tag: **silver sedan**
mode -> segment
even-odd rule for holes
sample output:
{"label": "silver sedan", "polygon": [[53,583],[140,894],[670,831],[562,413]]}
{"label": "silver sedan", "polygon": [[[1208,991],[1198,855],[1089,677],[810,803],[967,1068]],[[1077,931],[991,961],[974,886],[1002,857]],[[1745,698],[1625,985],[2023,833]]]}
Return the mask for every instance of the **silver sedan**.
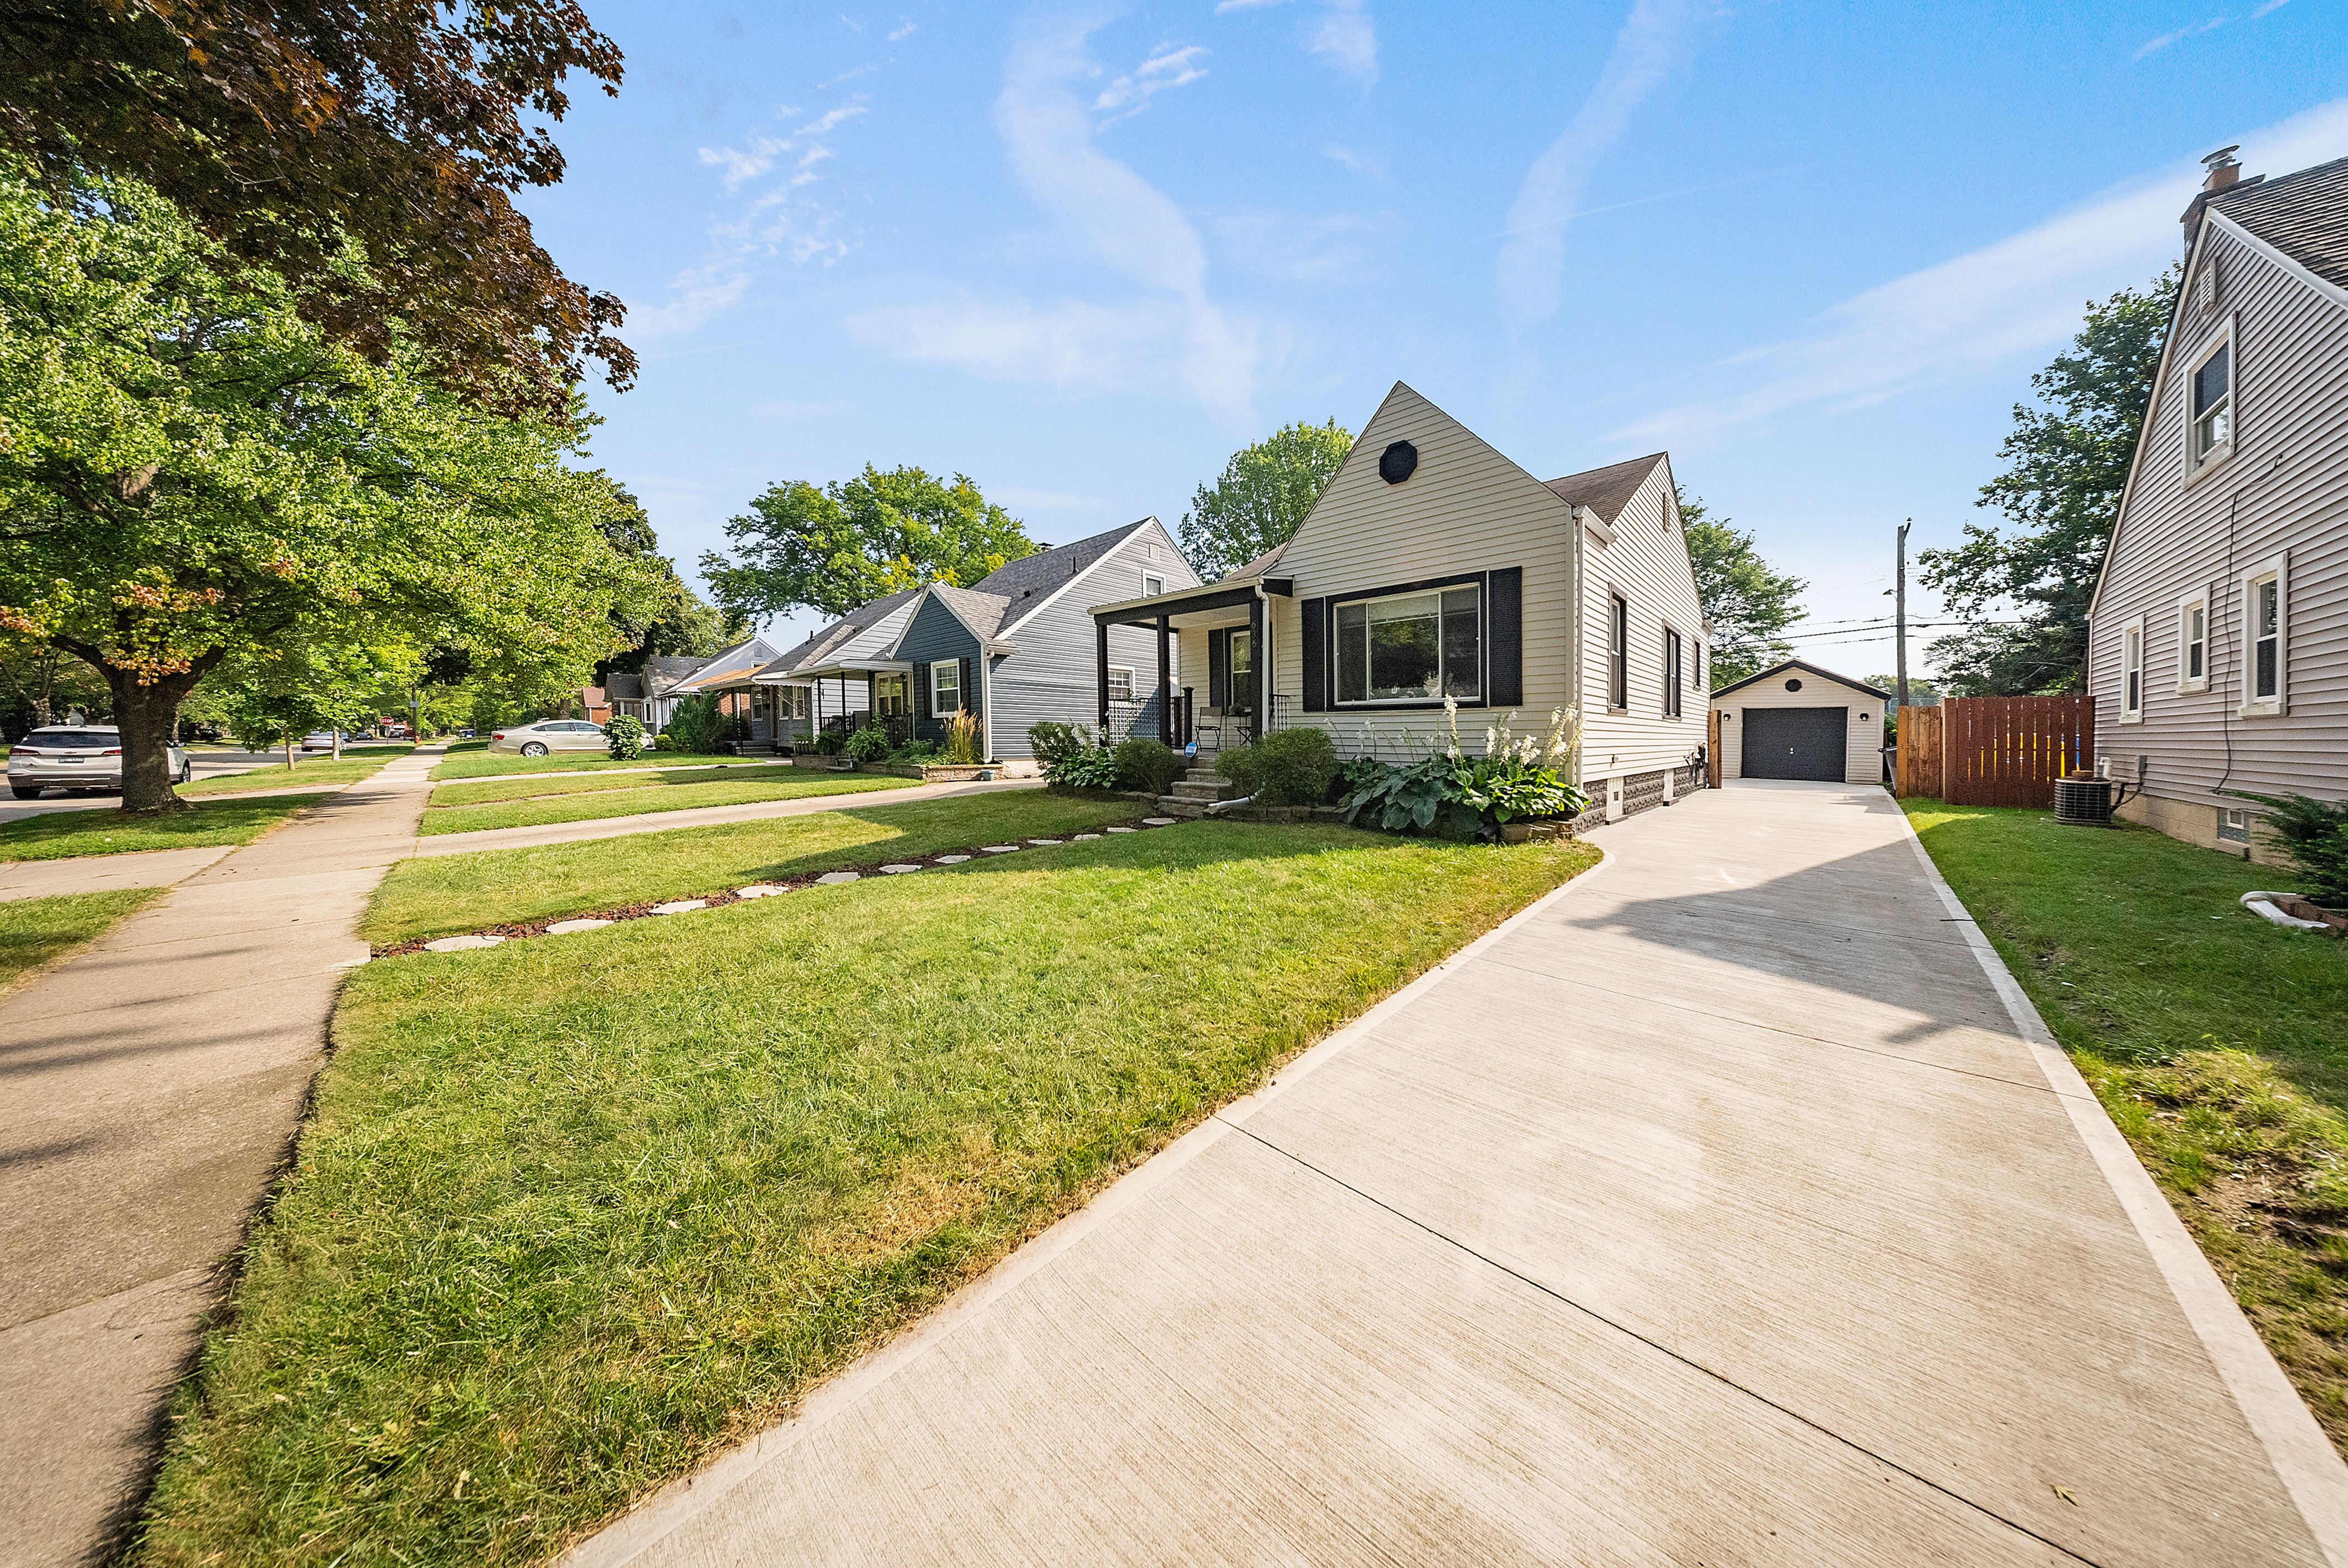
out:
{"label": "silver sedan", "polygon": [[608,750],[608,740],[602,726],[582,721],[550,720],[529,724],[501,727],[493,733],[489,752],[517,753],[528,757],[542,757],[555,752],[602,752]]}
{"label": "silver sedan", "polygon": [[[9,750],[6,770],[11,794],[19,800],[37,798],[47,787],[120,793],[122,786],[122,751],[118,728],[87,724],[79,726],[53,726],[34,730]],[[168,748],[168,766],[174,784],[186,784],[192,778],[192,765],[186,750],[175,744]]]}

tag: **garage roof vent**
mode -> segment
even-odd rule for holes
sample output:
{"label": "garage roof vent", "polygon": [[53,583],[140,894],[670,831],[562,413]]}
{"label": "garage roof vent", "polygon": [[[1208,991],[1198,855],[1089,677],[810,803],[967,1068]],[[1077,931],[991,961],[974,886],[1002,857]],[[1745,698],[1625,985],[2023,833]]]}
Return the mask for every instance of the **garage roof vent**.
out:
{"label": "garage roof vent", "polygon": [[1789,678],[1786,682],[1786,690],[1791,692],[1797,692],[1802,689],[1803,683],[1799,678]]}

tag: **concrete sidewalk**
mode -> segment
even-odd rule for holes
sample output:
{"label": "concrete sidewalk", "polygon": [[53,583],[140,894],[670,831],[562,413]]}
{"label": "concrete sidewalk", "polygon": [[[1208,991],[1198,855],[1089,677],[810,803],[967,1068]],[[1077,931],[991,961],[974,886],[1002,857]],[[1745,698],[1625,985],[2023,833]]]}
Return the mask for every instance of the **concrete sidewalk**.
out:
{"label": "concrete sidewalk", "polygon": [[0,902],[127,888],[171,886],[236,852],[236,846],[226,845],[29,861],[0,863]]}
{"label": "concrete sidewalk", "polygon": [[251,845],[223,856],[0,1007],[0,1557],[12,1565],[81,1563],[100,1555],[147,1485],[164,1402],[194,1352],[201,1316],[218,1296],[218,1264],[233,1250],[295,1132],[343,971],[368,956],[355,926],[381,875],[412,845],[437,753],[399,759]]}
{"label": "concrete sidewalk", "polygon": [[580,1547],[574,1564],[1703,1563],[2342,1564],[2348,1543],[2348,1473],[2095,1102],[1931,868],[1895,804],[1878,789],[1732,786],[1601,831],[1610,860],[1365,1016],[812,1397],[803,1412]]}
{"label": "concrete sidewalk", "polygon": [[880,804],[893,804],[979,794],[1044,787],[1041,778],[974,783],[916,784],[904,787],[597,819],[417,837],[412,853],[421,857],[592,840],[685,828],[758,821]]}

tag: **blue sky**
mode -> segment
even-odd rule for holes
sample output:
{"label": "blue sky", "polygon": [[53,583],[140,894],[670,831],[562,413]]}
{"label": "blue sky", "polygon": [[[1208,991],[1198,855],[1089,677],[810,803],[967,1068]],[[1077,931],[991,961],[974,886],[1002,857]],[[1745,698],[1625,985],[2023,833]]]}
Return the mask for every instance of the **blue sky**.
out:
{"label": "blue sky", "polygon": [[967,473],[1052,544],[1155,513],[1171,525],[1236,447],[1288,421],[1334,417],[1355,430],[1401,378],[1544,478],[1663,447],[1686,487],[1756,535],[1772,563],[1811,579],[1804,653],[1859,676],[1890,669],[1889,636],[1843,629],[1888,607],[1893,527],[1913,516],[1915,546],[1954,541],[2034,369],[2075,328],[2083,301],[2149,278],[2174,257],[2200,154],[2239,141],[2247,173],[2279,174],[2348,152],[2348,3],[2339,0],[2165,0],[2141,5],[1399,4],[1392,0],[1214,0],[1125,6],[790,8],[590,1],[628,62],[618,98],[582,97],[560,132],[570,176],[525,205],[571,275],[625,298],[643,374],[632,393],[598,392],[597,459],[636,490],[685,570],[767,482],[845,477],[868,462]]}

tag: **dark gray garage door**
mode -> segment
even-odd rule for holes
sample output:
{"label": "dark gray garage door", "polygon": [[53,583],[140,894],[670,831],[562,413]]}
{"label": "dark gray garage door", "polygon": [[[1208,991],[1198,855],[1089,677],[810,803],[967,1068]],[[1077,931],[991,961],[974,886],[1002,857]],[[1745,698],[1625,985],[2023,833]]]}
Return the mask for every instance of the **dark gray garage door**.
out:
{"label": "dark gray garage door", "polygon": [[1840,782],[1846,778],[1849,710],[1843,707],[1819,708],[1747,708],[1743,712],[1742,772],[1745,777]]}

